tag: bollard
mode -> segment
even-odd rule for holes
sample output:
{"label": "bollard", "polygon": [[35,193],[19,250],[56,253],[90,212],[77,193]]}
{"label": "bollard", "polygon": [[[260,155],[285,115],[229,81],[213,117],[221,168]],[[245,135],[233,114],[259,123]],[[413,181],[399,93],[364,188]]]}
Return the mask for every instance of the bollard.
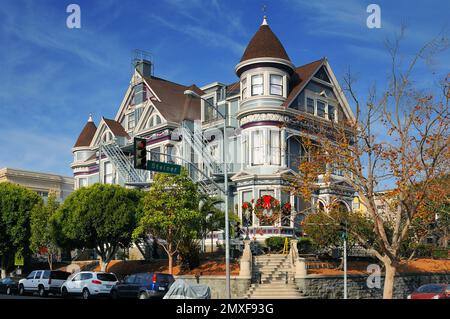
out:
{"label": "bollard", "polygon": [[259,281],[258,279],[259,284],[262,284],[262,273],[260,272],[258,273]]}
{"label": "bollard", "polygon": [[286,274],[285,279],[285,283],[288,284],[288,272],[284,273]]}

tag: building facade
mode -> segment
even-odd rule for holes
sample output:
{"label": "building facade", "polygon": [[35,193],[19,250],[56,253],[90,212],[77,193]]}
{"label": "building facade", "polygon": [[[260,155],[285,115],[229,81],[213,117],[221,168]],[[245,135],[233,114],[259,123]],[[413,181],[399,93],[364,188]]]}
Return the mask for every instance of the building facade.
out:
{"label": "building facade", "polygon": [[54,193],[58,201],[61,202],[74,190],[74,178],[70,177],[46,173],[23,170],[8,168],[2,168],[0,171],[0,182],[8,182],[20,185],[29,188],[37,193],[45,200],[47,199],[50,193]]}
{"label": "building facade", "polygon": [[[265,16],[263,22],[249,43],[241,59],[234,69],[237,79],[235,83],[227,84],[216,82],[200,87],[193,84],[186,86],[156,77],[152,73],[152,63],[142,55],[134,60],[135,68],[129,85],[114,119],[102,118],[97,127],[91,116],[73,147],[74,160],[72,164],[76,189],[99,182],[144,187],[151,184],[153,173],[137,170],[132,167],[132,146],[134,137],[146,138],[150,160],[178,163],[186,167],[191,177],[205,192],[221,195],[224,183],[224,170],[226,166],[229,178],[229,206],[241,219],[244,226],[248,224],[251,235],[258,239],[277,235],[292,236],[298,229],[298,217],[300,212],[322,205],[326,206],[337,200],[351,210],[353,191],[345,182],[338,172],[332,171],[335,183],[323,183],[311,203],[291,194],[288,189],[289,179],[297,175],[300,161],[309,158],[302,144],[302,136],[313,137],[317,126],[352,120],[354,116],[327,59],[322,58],[297,67],[293,64],[279,39],[272,31]],[[245,202],[256,201],[269,194],[283,205],[288,203],[289,211],[281,214],[277,220],[264,221],[253,214],[247,217],[242,206]],[[227,128],[227,150],[223,152],[223,134],[224,120]]]}

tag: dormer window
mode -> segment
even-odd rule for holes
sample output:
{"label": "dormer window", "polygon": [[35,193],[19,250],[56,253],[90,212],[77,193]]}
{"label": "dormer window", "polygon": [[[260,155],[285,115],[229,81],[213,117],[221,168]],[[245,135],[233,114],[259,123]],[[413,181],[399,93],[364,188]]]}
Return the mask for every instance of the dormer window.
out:
{"label": "dormer window", "polygon": [[156,115],[151,116],[147,124],[147,128],[151,128],[158,125],[162,123],[161,117],[159,115],[155,114]]}
{"label": "dormer window", "polygon": [[263,95],[264,93],[264,79],[262,74],[258,74],[260,75],[253,75],[251,78],[251,95],[254,96]]}
{"label": "dormer window", "polygon": [[325,118],[325,103],[323,101],[317,100],[317,116],[324,118]]}
{"label": "dormer window", "polygon": [[271,95],[275,95],[282,96],[283,94],[283,77],[280,75],[271,74],[270,77],[270,93]]}
{"label": "dormer window", "polygon": [[336,122],[336,111],[337,109],[334,103],[335,103],[333,99],[327,99],[322,97],[318,95],[310,95],[306,97],[305,106],[304,111],[309,114]]}

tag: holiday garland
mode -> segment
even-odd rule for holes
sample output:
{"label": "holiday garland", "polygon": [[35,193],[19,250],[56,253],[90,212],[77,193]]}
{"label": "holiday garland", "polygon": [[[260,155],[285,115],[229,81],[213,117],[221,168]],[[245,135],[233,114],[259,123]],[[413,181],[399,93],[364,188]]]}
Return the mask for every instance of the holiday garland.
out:
{"label": "holiday garland", "polygon": [[249,211],[250,214],[254,212],[259,221],[263,223],[274,223],[280,219],[280,213],[284,214],[290,214],[291,210],[291,204],[288,202],[283,205],[280,205],[280,201],[270,195],[264,195],[257,199],[255,205],[253,200],[250,202],[244,202],[242,205],[243,212]]}

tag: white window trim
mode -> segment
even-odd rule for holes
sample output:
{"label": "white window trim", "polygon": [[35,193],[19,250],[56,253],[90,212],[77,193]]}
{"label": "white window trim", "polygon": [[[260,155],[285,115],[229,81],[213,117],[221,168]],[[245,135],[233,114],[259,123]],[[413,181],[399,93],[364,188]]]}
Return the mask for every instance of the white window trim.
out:
{"label": "white window trim", "polygon": [[[335,107],[334,108],[334,122],[338,123],[338,116],[337,112],[339,103],[334,99],[327,97],[322,96],[314,92],[309,91],[305,93],[304,102],[304,107],[302,111],[308,114],[312,114],[307,112],[307,99],[309,98],[313,100],[314,102],[314,116],[315,116],[322,119],[328,120],[330,121],[328,110],[328,105],[330,104]],[[317,100],[322,102],[325,103],[325,116],[323,117],[318,116]]]}

